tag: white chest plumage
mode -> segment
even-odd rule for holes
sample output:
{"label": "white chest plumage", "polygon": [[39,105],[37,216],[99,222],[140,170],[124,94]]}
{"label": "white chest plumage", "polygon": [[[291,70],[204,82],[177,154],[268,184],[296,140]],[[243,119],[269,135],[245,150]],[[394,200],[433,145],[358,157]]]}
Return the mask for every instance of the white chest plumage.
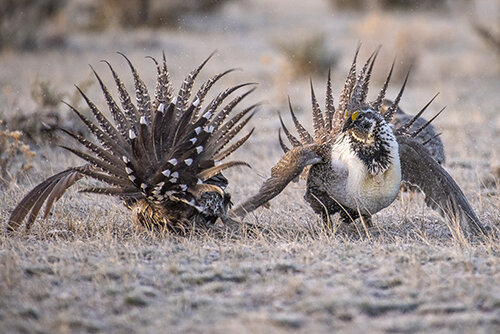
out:
{"label": "white chest plumage", "polygon": [[397,141],[391,141],[389,148],[391,158],[391,162],[389,166],[386,170],[374,175],[369,172],[366,164],[351,150],[347,135],[340,138],[335,144],[332,151],[332,168],[336,171],[335,175],[344,178],[344,180],[335,180],[332,184],[343,185],[339,187],[331,187],[328,191],[329,195],[343,205],[350,208],[358,209],[363,213],[373,214],[390,205],[396,197],[399,191],[401,179],[401,172]]}

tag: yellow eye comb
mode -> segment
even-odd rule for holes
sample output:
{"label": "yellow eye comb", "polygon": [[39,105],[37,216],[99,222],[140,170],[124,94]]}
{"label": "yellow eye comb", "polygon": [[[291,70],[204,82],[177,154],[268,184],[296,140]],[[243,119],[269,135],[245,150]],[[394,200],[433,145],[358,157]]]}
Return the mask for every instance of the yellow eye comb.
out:
{"label": "yellow eye comb", "polygon": [[351,117],[352,121],[355,121],[359,115],[360,113],[359,109],[358,111],[355,111],[352,115]]}

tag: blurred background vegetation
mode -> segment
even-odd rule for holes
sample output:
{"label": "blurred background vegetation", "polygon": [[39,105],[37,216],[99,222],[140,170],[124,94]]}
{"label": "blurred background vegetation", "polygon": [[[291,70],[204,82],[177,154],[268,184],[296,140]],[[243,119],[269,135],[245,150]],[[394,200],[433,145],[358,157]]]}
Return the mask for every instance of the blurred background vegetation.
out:
{"label": "blurred background vegetation", "polygon": [[1,0],[0,5],[0,48],[14,48],[24,50],[30,50],[40,47],[55,46],[63,44],[66,36],[74,31],[100,31],[111,28],[133,29],[140,27],[177,27],[184,15],[195,13],[206,15],[216,10],[229,0],[99,0]]}
{"label": "blurred background vegetation", "polygon": [[[144,27],[154,29],[175,29],[182,25],[186,15],[196,15],[205,17],[219,10],[230,2],[245,2],[245,0],[82,0],[1,0],[0,5],[0,48],[11,48],[23,50],[30,50],[43,47],[62,46],[68,34],[85,31],[102,31],[108,29],[132,29]],[[331,10],[337,12],[405,11],[409,12],[424,11],[437,11],[444,15],[449,15],[451,11],[471,12],[471,23],[476,26],[480,35],[497,49],[500,36],[500,12],[495,22],[482,22],[482,19],[474,16],[474,7],[483,6],[485,2],[499,2],[495,0],[323,0],[330,3]],[[303,42],[307,43],[315,43],[314,39]],[[308,58],[314,55],[303,55]]]}
{"label": "blurred background vegetation", "polygon": [[[35,54],[52,50],[70,50],[74,54],[86,49],[105,46],[108,54],[120,49],[132,40],[136,48],[169,49],[165,41],[182,36],[193,53],[208,54],[219,47],[228,32],[234,35],[224,43],[240,47],[239,57],[246,54],[260,59],[258,80],[272,86],[271,92],[278,92],[277,102],[285,105],[287,94],[292,93],[290,83],[317,75],[325,75],[329,68],[333,69],[342,61],[350,61],[337,41],[344,36],[350,36],[351,52],[358,41],[368,44],[367,50],[382,43],[389,53],[379,57],[379,62],[388,67],[396,54],[398,58],[394,81],[401,81],[412,63],[414,74],[419,75],[418,67],[426,67],[422,54],[444,47],[457,48],[456,38],[449,35],[458,33],[441,22],[446,19],[459,16],[457,31],[471,32],[485,49],[500,56],[500,0],[330,0],[314,1],[309,5],[329,11],[330,20],[320,19],[316,22],[303,10],[309,3],[300,4],[273,0],[20,0],[0,0],[0,54]],[[2,87],[4,96],[18,96],[0,106],[0,118],[3,122],[4,146],[9,141],[40,145],[52,142],[53,132],[60,126],[83,134],[86,130],[61,102],[62,99],[86,112],[73,86],[54,83],[53,78],[40,77],[36,68],[31,70],[30,104],[18,103],[20,94],[11,93],[11,83],[6,75]],[[463,77],[473,73],[471,61],[464,54],[455,64],[442,60],[435,72],[426,72],[427,80],[437,77],[455,74],[453,66],[462,66]],[[296,29],[292,29],[294,21],[275,29],[282,8],[296,23]],[[91,77],[78,76],[77,84],[85,92],[95,83]],[[201,48],[195,44],[212,32],[212,36]],[[241,59],[237,59],[238,66],[252,66]],[[127,39],[128,33],[143,32],[133,38]],[[13,137],[10,131],[19,131],[24,135]],[[25,149],[10,150],[24,156]],[[122,44],[107,45],[115,40],[124,40]],[[379,82],[384,79],[375,74],[373,80]],[[432,17],[433,25],[427,25],[427,17]],[[81,36],[89,36],[81,44]],[[283,8],[289,4],[298,8]],[[500,73],[500,67],[492,70]],[[18,108],[17,112],[9,111]]]}

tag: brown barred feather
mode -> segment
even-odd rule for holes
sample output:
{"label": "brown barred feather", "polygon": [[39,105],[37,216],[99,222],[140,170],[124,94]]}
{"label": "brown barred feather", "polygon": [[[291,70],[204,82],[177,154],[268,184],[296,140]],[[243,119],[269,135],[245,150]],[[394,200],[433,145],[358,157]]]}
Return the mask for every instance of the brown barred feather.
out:
{"label": "brown barred feather", "polygon": [[286,145],[283,141],[282,137],[281,136],[281,129],[280,127],[278,134],[279,139],[279,143],[282,149],[285,154],[290,151],[290,148],[286,146]]}
{"label": "brown barred feather", "polygon": [[156,111],[161,103],[165,103],[171,99],[172,89],[168,73],[168,69],[165,62],[165,57],[163,67],[155,58],[150,56],[146,56],[146,58],[151,59],[154,63],[156,67],[157,71],[157,75],[156,80],[157,80],[154,92],[154,96],[153,107]]}
{"label": "brown barred feather", "polygon": [[193,105],[197,105],[195,110],[192,116],[192,119],[195,119],[199,117],[199,114],[205,100],[207,94],[214,84],[218,82],[222,78],[228,74],[237,70],[235,69],[230,69],[226,71],[215,75],[202,84],[195,96],[195,97],[192,103]]}
{"label": "brown barred feather", "polygon": [[332,126],[336,123],[336,116],[334,102],[333,92],[331,78],[331,69],[328,70],[327,88],[325,103],[325,116],[326,120],[325,122],[328,127],[329,132],[330,131],[332,130]]}
{"label": "brown barred feather", "polygon": [[110,164],[120,165],[122,160],[108,151],[97,145],[91,142],[82,136],[73,133],[65,129],[60,128],[59,130],[63,131],[66,134],[71,137],[89,150],[97,156],[104,161],[108,162]]}
{"label": "brown barred feather", "polygon": [[384,119],[385,118],[387,122],[391,122],[392,119],[396,110],[397,110],[400,100],[404,91],[409,77],[410,71],[409,69],[408,71],[405,78],[405,79],[401,88],[393,103],[389,108],[384,115]]}
{"label": "brown barred feather", "polygon": [[129,131],[137,131],[137,128],[133,125],[136,125],[140,120],[140,116],[135,105],[132,102],[130,96],[125,87],[123,83],[111,65],[108,61],[103,60],[104,63],[106,63],[110,70],[114,79],[119,95],[120,101],[122,105],[123,111],[128,121],[132,127]]}
{"label": "brown barred feather", "polygon": [[206,169],[199,173],[198,174],[197,176],[204,181],[205,181],[220,173],[221,172],[226,169],[237,166],[245,166],[250,168],[249,164],[243,161],[232,161],[230,162],[224,163],[220,165],[215,166],[211,168]]}
{"label": "brown barred feather", "polygon": [[77,156],[88,162],[95,167],[105,171],[114,177],[118,179],[127,180],[128,176],[124,169],[121,169],[116,166],[105,161],[91,155],[72,148],[62,145],[60,147],[64,148]]}
{"label": "brown barred feather", "polygon": [[[195,79],[206,64],[213,56],[216,53],[214,52],[208,56],[205,60],[186,77],[179,91],[177,100],[175,113],[176,115],[176,119],[180,117],[187,105]],[[174,143],[176,137],[174,135]]]}
{"label": "brown barred feather", "polygon": [[[231,126],[229,130],[218,136],[216,133],[214,137],[218,138],[213,145],[209,145],[207,149],[207,153],[216,155],[218,153],[240,132],[253,117],[254,113],[252,113],[238,124],[234,123],[236,126]],[[239,115],[235,116],[236,117]]]}
{"label": "brown barred feather", "polygon": [[[301,146],[301,144],[299,140],[294,136],[293,136],[285,125],[281,116],[281,114],[279,114],[279,116],[281,127],[283,130],[290,143],[293,147]],[[279,132],[280,140],[281,142],[281,132]],[[287,152],[284,149],[285,153]]]}
{"label": "brown barred feather", "polygon": [[137,108],[140,116],[145,116],[150,123],[151,100],[147,89],[145,84],[140,78],[135,68],[127,56],[120,52],[117,53],[124,57],[128,64],[133,75],[136,97]]}
{"label": "brown barred feather", "polygon": [[355,55],[344,86],[340,95],[339,100],[339,107],[340,111],[344,113],[348,106],[350,99],[352,95],[352,91],[356,81],[356,66],[357,58],[361,45],[358,45],[356,50]]}
{"label": "brown barred feather", "polygon": [[397,59],[394,59],[391,66],[390,70],[381,90],[380,91],[375,101],[371,103],[372,108],[375,110],[380,111],[380,108],[385,97],[386,91],[388,87],[393,71],[395,64],[395,60]]}
{"label": "brown barred feather", "polygon": [[98,81],[104,96],[110,112],[114,120],[115,125],[121,136],[121,140],[126,141],[128,137],[127,133],[131,126],[127,119],[116,103],[109,91],[103,82],[100,77],[92,66],[90,66],[91,70]]}
{"label": "brown barred feather", "polygon": [[219,129],[219,128],[222,123],[232,111],[242,100],[256,89],[256,87],[253,87],[253,88],[244,93],[243,94],[236,97],[231,101],[214,117],[210,123],[210,125],[214,126],[214,129]]}
{"label": "brown barred feather", "polygon": [[8,231],[14,231],[25,221],[28,230],[44,204],[46,217],[54,203],[77,181],[84,177],[100,181],[103,185],[88,187],[80,191],[114,196],[124,200],[133,213],[133,221],[145,227],[183,233],[194,226],[211,227],[219,217],[225,223],[230,220],[225,216],[231,203],[229,194],[224,191],[228,181],[221,173],[226,169],[242,165],[249,166],[245,161],[231,161],[219,164],[215,163],[225,159],[245,143],[254,130],[229,145],[250,120],[257,105],[253,105],[238,112],[231,119],[225,120],[254,89],[245,92],[224,105],[224,100],[237,90],[250,84],[242,84],[224,89],[205,107],[204,112],[200,115],[207,94],[221,78],[234,70],[229,70],[213,76],[198,89],[193,101],[189,101],[196,77],[212,55],[190,73],[181,86],[177,96],[173,96],[165,56],[161,64],[152,58],[157,70],[156,85],[152,101],[147,88],[133,64],[125,55],[121,54],[126,60],[132,73],[136,99],[134,104],[122,81],[109,62],[105,61],[111,72],[121,104],[120,108],[95,70],[92,70],[101,88],[105,102],[112,117],[108,118],[86,94],[77,87],[95,117],[94,122],[73,107],[69,106],[87,127],[95,140],[63,130],[81,148],[74,148],[66,145],[62,147],[86,161],[87,165],[70,168],[43,181],[24,197],[13,211],[7,225]]}
{"label": "brown barred feather", "polygon": [[[67,188],[71,187],[74,183],[83,177],[84,175],[72,168],[70,168],[51,177],[42,182],[23,198],[12,212],[7,225],[7,231],[16,231],[29,213],[29,216],[26,227],[27,231],[34,221],[41,207],[37,207],[36,204],[42,199],[48,198],[47,204],[45,211],[45,217],[48,216],[52,202],[49,200],[60,198]],[[51,197],[50,193],[56,188],[56,192]],[[63,186],[58,186],[59,183]]]}
{"label": "brown barred feather", "polygon": [[371,80],[371,74],[376,60],[379,52],[381,48],[381,46],[379,46],[375,51],[368,70],[365,76],[364,77],[362,84],[361,95],[361,103],[365,103],[366,101],[367,96],[369,88],[370,78]]}
{"label": "brown barred feather", "polygon": [[234,152],[246,142],[254,132],[255,128],[252,128],[250,132],[246,135],[233,144],[228,148],[222,151],[219,150],[214,157],[215,162],[216,161],[221,161],[223,160]]}
{"label": "brown barred feather", "polygon": [[118,196],[122,198],[129,197],[142,197],[141,192],[138,192],[136,187],[125,188],[119,187],[88,187],[90,188],[85,188],[78,190],[81,192],[101,194],[112,196]]}
{"label": "brown barred feather", "polygon": [[[376,53],[374,51],[367,60],[363,66],[357,78],[354,86],[352,89],[351,97],[349,105],[351,105],[351,109],[360,107],[366,95],[365,87],[364,85],[365,81],[365,77],[369,68],[370,64]],[[366,86],[366,91],[368,88]]]}
{"label": "brown barred feather", "polygon": [[78,116],[91,132],[95,136],[105,149],[109,150],[111,152],[116,155],[121,155],[119,154],[125,155],[128,153],[126,149],[119,145],[111,138],[103,130],[93,123],[76,109],[70,105],[63,101],[67,105],[68,105],[73,112]]}
{"label": "brown barred feather", "polygon": [[300,139],[301,137],[302,144],[309,144],[314,142],[313,138],[302,125],[298,120],[293,110],[291,103],[290,98],[288,98],[289,110],[297,132],[298,132]]}
{"label": "brown barred feather", "polygon": [[320,138],[322,136],[325,124],[324,121],[321,109],[320,110],[319,104],[314,93],[314,90],[312,80],[310,80],[310,86],[312,103],[313,125],[314,131],[314,135],[316,139]]}

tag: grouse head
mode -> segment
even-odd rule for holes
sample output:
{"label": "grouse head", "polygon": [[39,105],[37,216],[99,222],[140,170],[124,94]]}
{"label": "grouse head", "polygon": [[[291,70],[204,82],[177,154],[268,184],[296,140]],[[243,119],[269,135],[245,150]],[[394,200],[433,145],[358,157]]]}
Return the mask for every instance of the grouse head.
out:
{"label": "grouse head", "polygon": [[394,134],[392,128],[381,114],[369,108],[354,111],[345,121],[342,130],[349,143],[351,151],[356,154],[358,158],[364,162],[369,172],[373,175],[383,172],[388,168],[393,161],[397,153],[398,145]]}

